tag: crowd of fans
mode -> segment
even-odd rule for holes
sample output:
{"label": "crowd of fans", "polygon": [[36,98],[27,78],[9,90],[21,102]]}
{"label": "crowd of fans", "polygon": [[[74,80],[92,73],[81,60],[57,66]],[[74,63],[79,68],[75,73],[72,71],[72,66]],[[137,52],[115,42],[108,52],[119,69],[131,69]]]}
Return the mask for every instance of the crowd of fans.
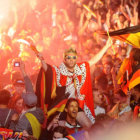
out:
{"label": "crowd of fans", "polygon": [[[31,76],[37,73],[40,66],[40,64],[38,60],[28,46],[24,44],[18,42],[19,39],[24,39],[28,37],[32,38],[38,50],[43,53],[43,56],[47,59],[50,64],[52,63],[56,65],[60,64],[62,60],[63,49],[65,49],[66,45],[71,46],[76,46],[79,56],[79,61],[84,61],[88,60],[94,56],[105,44],[106,38],[96,33],[96,31],[103,30],[110,31],[120,29],[131,26],[138,25],[139,23],[139,1],[125,1],[121,0],[117,1],[87,1],[77,0],[79,1],[72,0],[67,1],[61,0],[60,2],[47,0],[47,1],[42,0],[42,1],[33,0],[27,1],[27,0],[20,2],[18,0],[14,0],[15,3],[11,4],[11,6],[6,18],[8,20],[2,19],[1,26],[0,49],[1,55],[0,57],[2,62],[1,67],[0,73],[5,75],[6,79],[1,76],[1,85],[4,86],[3,83],[9,76],[13,70],[12,66],[12,61],[18,57],[25,61],[28,65],[28,72]],[[123,47],[127,48],[127,45],[120,42],[114,42],[114,47],[116,51],[113,51],[113,55],[121,54],[119,48]],[[94,12],[89,12],[84,6],[85,5]],[[8,16],[11,18],[9,23]],[[112,56],[112,49],[110,53]]]}
{"label": "crowd of fans", "polygon": [[[140,69],[140,51],[139,49],[120,41],[112,39],[113,44],[98,63],[91,68],[91,73],[92,85],[94,104],[95,120],[92,125],[85,126],[77,122],[77,115],[80,109],[79,103],[76,99],[70,98],[67,102],[63,113],[58,113],[47,122],[42,110],[37,106],[37,97],[35,94],[37,77],[41,64],[38,58],[34,53],[32,48],[25,44],[24,41],[30,39],[35,45],[38,51],[41,52],[48,64],[59,65],[62,61],[64,50],[71,47],[76,49],[78,53],[78,62],[90,60],[93,57],[105,46],[108,37],[100,34],[100,32],[104,32],[113,31],[140,24],[140,0],[58,0],[24,0],[22,1],[14,0],[15,3],[11,5],[8,16],[12,17],[10,21],[4,19],[0,24],[0,89],[0,128],[6,128],[23,133],[24,137],[31,139],[44,139],[53,140],[65,137],[64,140],[69,139],[69,135],[77,134],[81,140],[83,139],[91,140],[103,135],[102,131],[107,132],[111,129],[116,130],[129,122],[137,119],[139,112],[136,117],[136,109],[135,107],[140,105],[140,82],[131,89],[124,89],[125,82],[132,77],[134,73]],[[120,68],[122,64],[127,62],[127,60],[131,60],[131,72],[126,74],[126,80],[123,76],[123,81],[118,84],[118,76],[120,73]],[[15,62],[20,62],[19,67],[14,66]],[[29,93],[24,95],[23,92]]]}

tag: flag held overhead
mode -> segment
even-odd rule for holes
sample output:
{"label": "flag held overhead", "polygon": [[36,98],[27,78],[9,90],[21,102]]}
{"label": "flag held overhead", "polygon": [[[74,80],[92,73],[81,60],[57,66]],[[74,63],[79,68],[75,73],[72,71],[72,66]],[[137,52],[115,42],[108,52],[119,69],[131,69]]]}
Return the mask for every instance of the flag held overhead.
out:
{"label": "flag held overhead", "polygon": [[[120,40],[129,44],[137,48],[140,48],[140,25],[136,25],[138,26],[134,26],[130,27],[115,31],[109,32],[109,35],[112,37],[116,39]],[[102,34],[104,35],[108,35],[107,33]]]}

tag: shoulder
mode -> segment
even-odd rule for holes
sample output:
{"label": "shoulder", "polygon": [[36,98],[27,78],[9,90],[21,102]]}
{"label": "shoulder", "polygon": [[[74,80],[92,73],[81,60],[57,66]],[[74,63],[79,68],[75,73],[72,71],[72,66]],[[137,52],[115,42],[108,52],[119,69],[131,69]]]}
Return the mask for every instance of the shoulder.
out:
{"label": "shoulder", "polygon": [[35,116],[40,123],[43,123],[44,119],[44,115],[43,110],[37,107],[36,110],[32,111],[30,111],[28,112]]}
{"label": "shoulder", "polygon": [[37,115],[44,115],[43,110],[41,108],[37,107],[36,108],[32,110],[27,112],[28,113],[30,113],[36,116]]}

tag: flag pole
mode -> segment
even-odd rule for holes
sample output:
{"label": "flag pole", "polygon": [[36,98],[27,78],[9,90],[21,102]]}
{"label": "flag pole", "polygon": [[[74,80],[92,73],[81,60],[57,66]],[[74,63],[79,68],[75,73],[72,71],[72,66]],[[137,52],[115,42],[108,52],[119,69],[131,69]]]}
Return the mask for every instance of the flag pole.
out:
{"label": "flag pole", "polygon": [[[109,34],[108,25],[107,27],[107,32],[108,38],[112,40]],[[114,56],[116,52],[113,46],[114,45],[111,46],[114,54]]]}

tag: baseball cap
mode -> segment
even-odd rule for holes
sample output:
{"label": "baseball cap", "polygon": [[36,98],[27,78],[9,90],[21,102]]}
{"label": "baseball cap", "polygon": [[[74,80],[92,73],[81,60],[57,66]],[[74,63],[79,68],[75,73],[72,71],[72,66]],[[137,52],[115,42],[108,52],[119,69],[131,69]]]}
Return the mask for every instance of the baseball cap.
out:
{"label": "baseball cap", "polygon": [[25,104],[31,107],[36,105],[37,103],[37,96],[33,93],[22,93],[22,97]]}

